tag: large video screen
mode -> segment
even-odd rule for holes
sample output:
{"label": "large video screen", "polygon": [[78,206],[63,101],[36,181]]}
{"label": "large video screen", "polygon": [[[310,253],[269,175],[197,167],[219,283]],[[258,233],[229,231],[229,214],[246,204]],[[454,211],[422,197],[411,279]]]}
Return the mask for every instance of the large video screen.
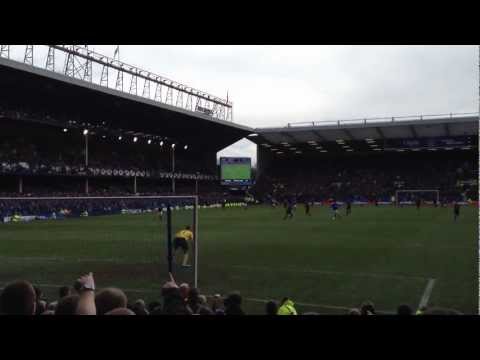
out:
{"label": "large video screen", "polygon": [[220,159],[221,185],[251,185],[252,182],[251,177],[251,158],[229,157],[221,157]]}

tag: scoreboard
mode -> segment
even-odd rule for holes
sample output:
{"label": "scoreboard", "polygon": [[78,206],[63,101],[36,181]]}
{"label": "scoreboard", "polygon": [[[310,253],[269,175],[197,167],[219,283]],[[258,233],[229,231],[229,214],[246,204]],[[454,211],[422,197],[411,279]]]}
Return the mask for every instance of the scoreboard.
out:
{"label": "scoreboard", "polygon": [[251,172],[251,158],[239,157],[220,157],[220,177],[222,185],[230,185],[232,186],[237,185],[242,185],[247,186],[252,184]]}

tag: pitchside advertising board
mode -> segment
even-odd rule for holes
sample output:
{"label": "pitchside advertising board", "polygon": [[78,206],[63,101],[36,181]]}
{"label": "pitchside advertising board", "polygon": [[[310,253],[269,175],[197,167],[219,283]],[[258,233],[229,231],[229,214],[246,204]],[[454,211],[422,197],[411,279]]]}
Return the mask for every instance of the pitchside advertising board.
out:
{"label": "pitchside advertising board", "polygon": [[251,170],[251,158],[239,157],[220,157],[220,176],[222,185],[227,185],[231,186],[236,185],[252,185]]}

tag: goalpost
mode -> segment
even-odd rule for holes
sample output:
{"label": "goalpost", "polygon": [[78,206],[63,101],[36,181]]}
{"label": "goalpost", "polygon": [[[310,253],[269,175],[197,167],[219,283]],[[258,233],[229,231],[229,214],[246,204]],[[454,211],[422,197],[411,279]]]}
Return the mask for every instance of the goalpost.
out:
{"label": "goalpost", "polygon": [[[35,231],[28,231],[29,224],[11,224],[11,226],[25,226],[26,237],[22,238],[26,245],[31,244],[32,249],[19,249],[15,255],[19,262],[19,270],[30,261],[38,261],[39,269],[45,268],[42,259],[55,263],[63,262],[65,268],[76,268],[75,264],[86,262],[85,270],[98,268],[112,273],[99,275],[121,285],[122,275],[128,278],[125,283],[134,288],[147,287],[151,284],[162,285],[162,281],[169,279],[168,272],[172,272],[177,283],[186,282],[198,288],[198,256],[199,246],[198,213],[199,207],[198,196],[134,196],[24,197],[0,197],[0,226],[4,223],[15,223],[34,222],[43,225],[35,226]],[[181,267],[173,262],[173,244],[175,233],[190,226],[194,236],[189,245],[190,267]],[[56,281],[43,274],[38,274],[42,281]],[[14,248],[16,241],[15,234],[21,231],[14,232],[11,241]],[[76,221],[62,222],[67,219],[77,219]],[[69,250],[65,243],[70,244],[73,250]],[[53,222],[58,225],[48,226]],[[84,218],[93,218],[91,221]]]}
{"label": "goalpost", "polygon": [[435,189],[406,189],[404,190],[397,190],[395,193],[395,205],[398,206],[402,204],[406,205],[410,205],[415,203],[416,202],[411,200],[403,201],[399,198],[401,194],[411,194],[415,196],[420,196],[428,194],[433,198],[433,203],[435,200],[438,205],[440,201],[439,192],[439,190]]}

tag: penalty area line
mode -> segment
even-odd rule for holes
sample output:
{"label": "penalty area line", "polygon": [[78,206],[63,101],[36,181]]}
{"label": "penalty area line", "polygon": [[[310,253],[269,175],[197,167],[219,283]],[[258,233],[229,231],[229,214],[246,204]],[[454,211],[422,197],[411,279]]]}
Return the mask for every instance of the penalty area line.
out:
{"label": "penalty area line", "polygon": [[421,298],[418,306],[418,310],[420,310],[422,308],[427,306],[432,292],[436,281],[436,279],[432,278],[430,278],[425,288]]}
{"label": "penalty area line", "polygon": [[382,273],[374,273],[352,272],[331,271],[327,270],[304,269],[298,268],[274,268],[259,266],[235,265],[229,267],[248,270],[273,271],[284,272],[299,273],[327,275],[341,275],[358,277],[362,277],[383,278],[390,279],[407,280],[411,279],[422,280],[429,280],[430,278],[426,277],[410,275],[405,275]]}

